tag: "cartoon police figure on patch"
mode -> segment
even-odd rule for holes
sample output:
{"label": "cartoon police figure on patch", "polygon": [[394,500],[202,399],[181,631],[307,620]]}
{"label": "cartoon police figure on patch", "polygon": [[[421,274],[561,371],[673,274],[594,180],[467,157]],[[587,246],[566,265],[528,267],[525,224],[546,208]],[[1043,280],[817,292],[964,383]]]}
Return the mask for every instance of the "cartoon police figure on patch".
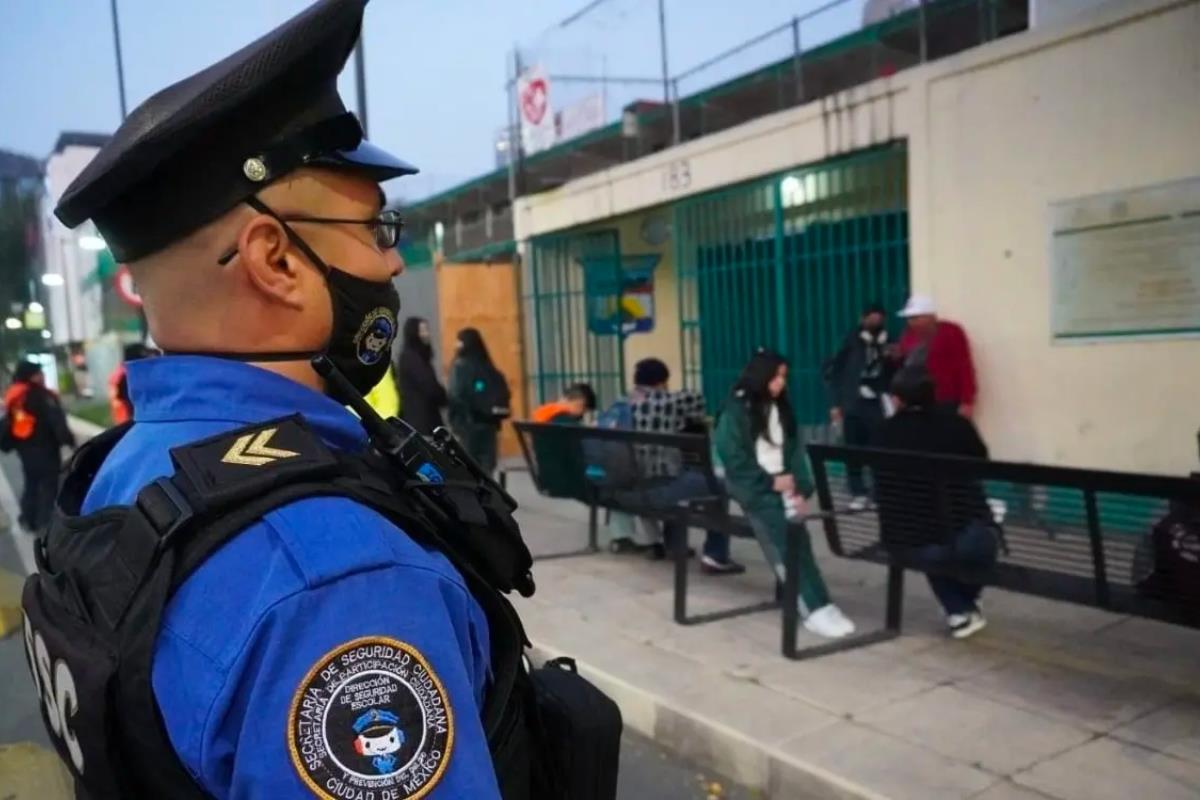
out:
{"label": "cartoon police figure on patch", "polygon": [[388,357],[390,349],[396,330],[395,320],[389,309],[377,308],[366,317],[355,338],[358,359],[364,364],[369,366],[377,363],[382,359]]}
{"label": "cartoon police figure on patch", "polygon": [[314,664],[295,692],[286,730],[292,763],[303,781],[319,798],[377,797],[392,800],[416,800],[427,795],[444,775],[452,750],[454,736],[453,719],[445,689],[420,652],[408,644],[387,637],[368,637],[347,643],[326,654]]}
{"label": "cartoon police figure on patch", "polygon": [[388,774],[395,771],[397,761],[394,754],[399,751],[405,740],[405,736],[398,728],[399,718],[389,711],[372,709],[364,714],[355,721],[354,730],[358,734],[354,741],[354,748],[359,755],[371,758],[371,763],[380,774]]}

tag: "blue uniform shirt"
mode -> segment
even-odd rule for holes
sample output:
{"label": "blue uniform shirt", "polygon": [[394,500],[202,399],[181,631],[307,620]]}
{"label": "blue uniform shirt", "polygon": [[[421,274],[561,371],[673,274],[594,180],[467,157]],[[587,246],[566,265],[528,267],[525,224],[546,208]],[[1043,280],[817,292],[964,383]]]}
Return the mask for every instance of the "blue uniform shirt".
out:
{"label": "blue uniform shirt", "polygon": [[[499,795],[479,713],[490,670],[487,621],[457,572],[440,553],[423,548],[374,511],[344,498],[309,498],[277,509],[227,543],[192,574],[168,604],[157,640],[152,673],[153,688],[175,751],[202,787],[216,798],[386,797],[493,798]],[[242,363],[202,357],[169,356],[130,363],[128,376],[136,423],[107,458],[86,499],[84,513],[110,505],[131,503],[142,486],[172,472],[169,449],[246,425],[299,412],[331,448],[360,452],[367,444],[357,419],[333,400],[280,376]]]}

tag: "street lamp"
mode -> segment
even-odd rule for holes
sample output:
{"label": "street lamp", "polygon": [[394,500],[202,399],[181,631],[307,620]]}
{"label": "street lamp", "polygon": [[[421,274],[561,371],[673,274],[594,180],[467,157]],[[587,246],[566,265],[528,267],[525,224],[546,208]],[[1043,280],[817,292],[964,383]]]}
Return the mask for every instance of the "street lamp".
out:
{"label": "street lamp", "polygon": [[41,337],[46,340],[52,339],[52,334],[50,330],[46,330],[44,329],[41,333]]}
{"label": "street lamp", "polygon": [[18,318],[9,316],[5,321],[5,327],[9,330],[19,330],[23,328],[23,323]]}
{"label": "street lamp", "polygon": [[65,282],[63,276],[58,273],[46,273],[41,276],[41,283],[47,287],[62,287]]}
{"label": "street lamp", "polygon": [[77,238],[78,247],[88,251],[100,251],[106,249],[106,243],[102,237],[95,235],[83,235]]}
{"label": "street lamp", "polygon": [[30,302],[27,307],[27,310],[35,314],[40,314],[44,312],[44,308],[43,305],[36,301]]}

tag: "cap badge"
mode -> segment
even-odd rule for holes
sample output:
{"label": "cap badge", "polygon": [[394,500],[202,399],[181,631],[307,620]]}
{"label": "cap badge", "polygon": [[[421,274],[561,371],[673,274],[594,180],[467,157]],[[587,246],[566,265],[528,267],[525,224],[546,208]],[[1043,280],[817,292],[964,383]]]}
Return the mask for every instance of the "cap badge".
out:
{"label": "cap badge", "polygon": [[243,167],[243,172],[248,179],[254,182],[262,182],[267,176],[267,167],[260,158],[252,157],[245,160]]}

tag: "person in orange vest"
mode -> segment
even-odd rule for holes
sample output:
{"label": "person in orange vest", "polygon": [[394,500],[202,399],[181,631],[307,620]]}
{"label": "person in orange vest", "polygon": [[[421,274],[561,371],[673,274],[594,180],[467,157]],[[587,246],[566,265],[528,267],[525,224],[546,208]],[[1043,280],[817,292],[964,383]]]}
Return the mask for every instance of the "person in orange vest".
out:
{"label": "person in orange vest", "polygon": [[114,425],[120,425],[133,419],[133,408],[128,389],[127,372],[126,363],[153,355],[153,350],[142,344],[131,344],[124,347],[123,360],[109,377],[109,389],[110,415]]}
{"label": "person in orange vest", "polygon": [[75,445],[74,436],[70,431],[60,402],[56,394],[45,386],[45,377],[41,367],[34,362],[22,361],[16,368],[12,385],[7,390],[4,398],[5,412],[0,438],[4,450],[16,450],[21,461],[24,481],[21,494],[19,524],[25,531],[36,532],[48,524],[53,508],[62,461],[61,447]]}

